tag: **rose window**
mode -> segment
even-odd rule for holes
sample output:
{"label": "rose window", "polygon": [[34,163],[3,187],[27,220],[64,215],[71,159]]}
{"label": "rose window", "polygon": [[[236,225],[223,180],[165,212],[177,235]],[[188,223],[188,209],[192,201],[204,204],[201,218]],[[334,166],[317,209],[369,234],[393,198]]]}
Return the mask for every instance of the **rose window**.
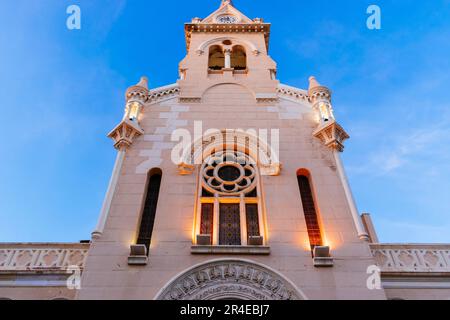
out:
{"label": "rose window", "polygon": [[249,157],[245,154],[241,152],[226,151],[216,153],[210,156],[205,162],[202,169],[202,175],[205,189],[212,193],[217,193],[220,195],[235,196],[244,193],[250,193],[256,186],[256,170]]}

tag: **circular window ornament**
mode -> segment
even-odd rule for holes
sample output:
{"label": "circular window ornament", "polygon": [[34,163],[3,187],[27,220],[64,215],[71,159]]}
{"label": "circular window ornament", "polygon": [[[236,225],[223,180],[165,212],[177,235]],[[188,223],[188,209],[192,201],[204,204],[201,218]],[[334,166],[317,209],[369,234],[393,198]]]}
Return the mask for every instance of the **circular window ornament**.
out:
{"label": "circular window ornament", "polygon": [[234,24],[238,22],[238,18],[236,16],[230,15],[222,15],[216,18],[216,19],[218,23],[225,24]]}
{"label": "circular window ornament", "polygon": [[218,152],[208,157],[202,167],[202,171],[203,187],[209,192],[229,196],[238,196],[242,193],[250,193],[256,186],[256,169],[250,158],[245,154],[241,152],[229,151],[221,151],[223,152]]}

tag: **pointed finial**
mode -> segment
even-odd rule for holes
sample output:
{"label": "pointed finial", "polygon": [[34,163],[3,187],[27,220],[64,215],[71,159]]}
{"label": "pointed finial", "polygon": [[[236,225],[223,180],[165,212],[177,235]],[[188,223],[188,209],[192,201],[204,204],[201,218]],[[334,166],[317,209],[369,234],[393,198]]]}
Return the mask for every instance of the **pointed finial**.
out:
{"label": "pointed finial", "polygon": [[321,87],[320,83],[318,82],[314,76],[311,76],[309,79],[309,90],[319,87]]}
{"label": "pointed finial", "polygon": [[144,76],[142,76],[138,84],[135,85],[143,88],[144,88],[148,90],[148,78]]}
{"label": "pointed finial", "polygon": [[229,4],[233,6],[233,1],[231,0],[222,0],[222,2],[221,7]]}
{"label": "pointed finial", "polygon": [[126,100],[127,102],[134,101],[139,101],[143,103],[147,102],[149,89],[148,86],[148,78],[144,76],[143,76],[137,84],[132,86],[127,89],[126,94]]}
{"label": "pointed finial", "polygon": [[331,102],[331,91],[326,87],[322,85],[318,82],[314,76],[309,77],[309,85],[308,94],[310,98],[310,100],[313,104],[317,102],[318,100],[323,99],[327,100]]}

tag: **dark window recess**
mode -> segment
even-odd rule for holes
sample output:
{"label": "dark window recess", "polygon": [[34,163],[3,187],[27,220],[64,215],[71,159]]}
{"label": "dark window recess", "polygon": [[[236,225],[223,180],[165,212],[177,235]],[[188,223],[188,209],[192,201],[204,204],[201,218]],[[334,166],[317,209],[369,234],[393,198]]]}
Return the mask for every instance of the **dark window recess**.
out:
{"label": "dark window recess", "polygon": [[259,224],[258,213],[258,205],[256,204],[246,204],[246,213],[247,231],[247,235],[248,237],[255,236],[260,236]]}
{"label": "dark window recess", "polygon": [[200,233],[203,235],[211,235],[211,239],[212,241],[213,225],[213,220],[214,206],[213,204],[205,203],[206,204],[202,204],[201,213],[201,228]]}
{"label": "dark window recess", "polygon": [[220,245],[241,245],[241,239],[240,216],[240,204],[220,204],[220,219],[219,242]]}
{"label": "dark window recess", "polygon": [[160,169],[158,171],[150,175],[147,191],[146,199],[141,221],[139,235],[137,242],[137,244],[144,244],[147,248],[147,254],[149,251],[155,218],[160,188],[162,176]]}
{"label": "dark window recess", "polygon": [[218,176],[223,180],[228,182],[232,182],[237,180],[240,176],[240,172],[239,168],[232,166],[225,166],[218,170]]}
{"label": "dark window recess", "polygon": [[203,188],[202,189],[202,197],[214,197],[214,195],[210,192]]}
{"label": "dark window recess", "polygon": [[244,196],[247,196],[245,197],[256,198],[257,196],[257,188],[255,188]]}
{"label": "dark window recess", "polygon": [[307,176],[300,175],[298,178],[298,182],[305,216],[311,248],[312,249],[317,246],[321,246],[323,245],[321,233],[314,201],[311,187],[309,179]]}

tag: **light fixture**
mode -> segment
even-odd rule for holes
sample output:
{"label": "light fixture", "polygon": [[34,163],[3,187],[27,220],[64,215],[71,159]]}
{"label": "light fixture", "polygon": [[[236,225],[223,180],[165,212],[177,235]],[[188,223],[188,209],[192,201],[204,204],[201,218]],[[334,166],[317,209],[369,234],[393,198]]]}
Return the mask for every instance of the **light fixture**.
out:
{"label": "light fixture", "polygon": [[313,258],[314,266],[317,267],[333,267],[334,263],[334,259],[331,257],[330,252],[330,247],[328,246],[315,246],[313,250]]}
{"label": "light fixture", "polygon": [[211,235],[209,234],[200,234],[202,235],[197,235],[197,243],[195,243],[199,246],[210,246],[212,242],[211,239]]}
{"label": "light fixture", "polygon": [[264,240],[262,236],[249,236],[248,240],[248,244],[252,246],[262,246],[264,243],[263,239]]}
{"label": "light fixture", "polygon": [[137,122],[140,112],[142,106],[141,103],[134,101],[127,103],[126,114],[126,118],[131,121],[135,121]]}
{"label": "light fixture", "polygon": [[319,105],[319,109],[321,118],[323,122],[327,122],[333,119],[333,115],[332,112],[331,107],[328,103],[324,102],[321,102]]}
{"label": "light fixture", "polygon": [[147,247],[144,245],[140,244],[130,245],[130,255],[128,258],[128,264],[131,265],[136,265],[140,266],[147,265],[148,261],[147,251]]}

